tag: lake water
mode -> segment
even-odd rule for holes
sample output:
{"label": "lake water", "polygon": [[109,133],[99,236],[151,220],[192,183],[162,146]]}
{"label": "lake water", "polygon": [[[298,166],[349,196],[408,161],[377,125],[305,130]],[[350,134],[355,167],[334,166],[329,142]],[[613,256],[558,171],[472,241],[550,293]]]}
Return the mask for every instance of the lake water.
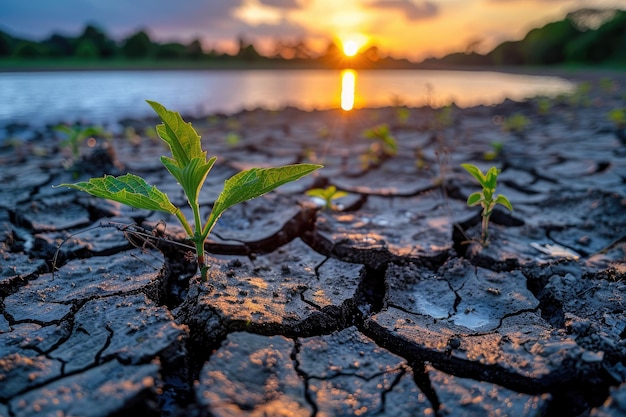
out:
{"label": "lake water", "polygon": [[377,107],[398,104],[417,106],[428,104],[440,106],[454,102],[461,107],[497,104],[507,98],[518,100],[539,95],[551,96],[569,92],[575,87],[571,82],[557,77],[514,74],[484,71],[371,70],[367,71],[301,70],[264,70],[214,71],[191,70],[187,71],[96,71],[74,72],[18,72],[0,73],[0,127],[14,121],[35,125],[82,120],[91,123],[113,123],[123,118],[153,115],[151,108],[145,103],[146,99],[158,101],[167,107],[187,115],[196,116],[214,113],[230,114],[259,107],[273,109],[292,106],[307,110],[337,108],[342,106]]}

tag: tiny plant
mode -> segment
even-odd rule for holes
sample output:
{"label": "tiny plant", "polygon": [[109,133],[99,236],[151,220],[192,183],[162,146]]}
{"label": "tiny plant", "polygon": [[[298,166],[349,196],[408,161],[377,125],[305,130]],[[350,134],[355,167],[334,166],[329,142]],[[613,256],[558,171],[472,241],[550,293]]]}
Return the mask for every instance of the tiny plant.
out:
{"label": "tiny plant", "polygon": [[142,138],[141,137],[137,132],[135,128],[131,126],[128,126],[124,131],[124,135],[129,143],[135,147],[138,147],[141,143]]}
{"label": "tiny plant", "polygon": [[313,197],[321,199],[324,203],[324,209],[336,209],[337,207],[332,201],[346,196],[349,194],[347,192],[338,190],[334,185],[330,185],[324,189],[320,188],[311,189],[306,192],[307,195]]}
{"label": "tiny plant", "polygon": [[511,211],[513,210],[512,206],[508,198],[502,195],[496,195],[495,191],[496,187],[497,177],[500,171],[495,167],[491,167],[485,175],[477,166],[470,164],[462,164],[462,167],[466,169],[479,183],[482,187],[482,191],[471,193],[467,200],[467,205],[471,207],[477,205],[481,205],[483,209],[482,214],[482,225],[481,242],[483,246],[487,246],[489,241],[488,226],[490,217],[496,204],[501,204]]}
{"label": "tiny plant", "polygon": [[227,145],[232,147],[236,146],[240,143],[241,139],[238,133],[231,131],[226,135],[225,140],[225,141]]}
{"label": "tiny plant", "polygon": [[138,176],[130,173],[117,177],[107,175],[84,182],[57,185],[80,190],[97,197],[113,200],[135,208],[159,211],[175,215],[194,244],[202,281],[206,281],[208,268],[204,256],[204,243],[216,222],[227,208],[262,195],[284,184],[298,179],[320,168],[322,165],[300,164],[269,168],[254,168],[240,172],[225,181],[224,187],[214,204],[203,227],[201,222],[198,198],[201,188],[217,158],[213,156],[207,160],[207,152],[202,150],[200,137],[190,123],[184,122],[179,113],[167,110],[163,105],[153,101],[147,101],[164,123],[157,125],[158,136],[169,145],[172,157],[162,156],[160,161],[182,187],[194,217],[194,228],[188,221],[180,208],[172,204],[167,195]]}
{"label": "tiny plant", "polygon": [[397,120],[400,125],[406,125],[410,118],[411,113],[409,109],[405,106],[395,107],[395,111]]}
{"label": "tiny plant", "polygon": [[365,131],[364,133],[364,137],[375,141],[374,146],[384,154],[388,156],[392,156],[396,154],[398,149],[396,140],[391,133],[389,126],[386,124],[381,124]]}
{"label": "tiny plant", "polygon": [[616,85],[615,81],[610,78],[606,77],[602,77],[599,81],[599,86],[602,92],[606,94],[614,92],[617,88],[617,83]]}
{"label": "tiny plant", "polygon": [[80,155],[80,145],[85,139],[96,136],[107,137],[108,133],[101,127],[97,126],[84,126],[76,125],[70,126],[61,124],[56,126],[54,129],[62,134],[66,137],[61,141],[60,146],[64,147],[68,147],[71,151],[74,160],[78,159]]}
{"label": "tiny plant", "polygon": [[542,116],[547,116],[549,113],[552,106],[552,100],[546,97],[542,97],[537,100],[538,113]]}
{"label": "tiny plant", "polygon": [[494,141],[490,143],[491,149],[491,150],[484,152],[483,156],[485,160],[489,161],[498,158],[502,152],[504,148],[504,143],[499,141]]}
{"label": "tiny plant", "polygon": [[389,126],[386,124],[381,124],[364,131],[363,135],[365,138],[375,141],[370,146],[367,152],[363,155],[360,156],[364,167],[367,168],[373,165],[377,165],[383,160],[396,155],[398,148],[397,141],[391,133]]}
{"label": "tiny plant", "polygon": [[589,107],[591,104],[591,100],[590,95],[592,88],[592,84],[587,81],[578,84],[574,92],[568,96],[569,104],[573,106],[578,106]]}
{"label": "tiny plant", "polygon": [[415,161],[415,165],[417,169],[422,170],[427,169],[428,167],[424,153],[422,149],[418,147],[417,146],[414,150]]}
{"label": "tiny plant", "polygon": [[520,133],[526,130],[530,123],[530,121],[527,117],[520,113],[516,113],[504,119],[502,127],[504,131],[511,132],[515,132]]}
{"label": "tiny plant", "polygon": [[607,118],[614,124],[616,128],[621,128],[626,127],[626,108],[614,108],[607,114]]}

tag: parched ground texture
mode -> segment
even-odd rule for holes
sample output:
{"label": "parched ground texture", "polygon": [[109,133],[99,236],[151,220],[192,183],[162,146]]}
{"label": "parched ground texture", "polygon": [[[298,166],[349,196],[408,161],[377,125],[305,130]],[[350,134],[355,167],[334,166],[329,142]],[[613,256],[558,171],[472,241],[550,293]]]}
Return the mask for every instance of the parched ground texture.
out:
{"label": "parched ground texture", "polygon": [[[200,282],[188,242],[173,216],[126,207],[54,185],[106,174],[135,173],[160,188],[192,218],[180,188],[159,163],[165,144],[143,132],[158,120],[124,120],[137,133],[84,147],[74,168],[66,168],[68,155],[52,130],[43,130],[20,142],[4,141],[0,158],[0,416],[597,416],[626,416],[626,134],[607,117],[612,109],[626,108],[626,80],[595,78],[569,96],[471,108],[390,108],[306,112],[289,108],[279,112],[257,110],[192,120],[210,154],[219,157],[200,195],[203,217],[208,214],[226,179],[242,169],[313,161],[325,166],[313,175],[226,211],[207,243],[209,282]],[[497,191],[511,199],[512,213],[498,205],[491,218],[489,246],[480,245],[480,207],[467,207],[466,198],[479,187],[460,164],[501,168]],[[304,192],[331,185],[349,193],[327,210]],[[399,148],[391,156],[364,133],[385,123]],[[528,124],[517,131],[506,126],[513,115],[523,115]],[[7,126],[7,136],[21,127]],[[487,155],[499,142],[500,152]]]}

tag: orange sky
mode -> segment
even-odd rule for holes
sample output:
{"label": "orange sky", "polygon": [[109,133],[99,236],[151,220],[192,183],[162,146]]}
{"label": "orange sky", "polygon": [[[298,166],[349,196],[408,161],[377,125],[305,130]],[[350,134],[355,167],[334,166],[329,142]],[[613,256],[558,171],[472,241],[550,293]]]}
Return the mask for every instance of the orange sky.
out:
{"label": "orange sky", "polygon": [[318,47],[325,46],[329,35],[342,40],[353,39],[360,43],[377,45],[382,53],[416,60],[465,50],[470,43],[479,41],[476,51],[486,53],[502,41],[520,39],[531,29],[562,18],[570,11],[586,7],[604,7],[625,8],[626,0],[427,0],[321,0],[296,2],[302,7],[290,9],[282,9],[263,3],[259,0],[244,0],[242,5],[234,11],[234,16],[250,25],[277,26],[289,22],[305,28],[311,42]]}
{"label": "orange sky", "polygon": [[615,8],[626,9],[626,0],[186,0],[179,2],[168,0],[58,0],[3,0],[0,15],[0,28],[16,36],[42,39],[55,32],[71,36],[77,36],[88,23],[97,25],[113,38],[122,39],[140,30],[146,30],[152,39],[161,42],[187,42],[199,38],[206,49],[214,48],[228,52],[236,51],[238,38],[242,37],[258,46],[261,53],[273,53],[272,45],[275,40],[292,41],[303,39],[317,52],[321,52],[331,39],[342,40],[350,39],[358,43],[378,46],[380,54],[418,61],[431,56],[439,57],[448,53],[464,51],[471,42],[478,42],[476,52],[485,53],[503,41],[520,39],[530,30],[552,21],[563,19],[568,12],[584,8]]}

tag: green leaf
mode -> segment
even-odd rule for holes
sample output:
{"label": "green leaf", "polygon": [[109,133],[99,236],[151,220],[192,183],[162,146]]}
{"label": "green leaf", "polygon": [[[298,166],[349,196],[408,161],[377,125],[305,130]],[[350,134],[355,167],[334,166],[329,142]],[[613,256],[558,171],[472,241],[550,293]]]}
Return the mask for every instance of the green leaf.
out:
{"label": "green leaf", "polygon": [[66,125],[56,125],[58,126],[54,126],[54,130],[58,131],[65,134],[69,136],[73,134],[74,133],[74,129]]}
{"label": "green leaf", "polygon": [[344,191],[335,191],[331,196],[331,200],[339,199],[340,198],[344,197],[348,195],[348,192]]}
{"label": "green leaf", "polygon": [[208,162],[201,158],[195,158],[190,161],[191,162],[182,168],[176,165],[175,161],[162,155],[161,161],[166,168],[178,182],[182,187],[192,207],[197,203],[199,192],[208,174],[215,162],[217,158],[213,156]]}
{"label": "green leaf", "polygon": [[481,185],[481,186],[485,187],[486,183],[486,178],[482,172],[477,166],[470,164],[462,164],[460,165],[473,176]]}
{"label": "green leaf", "polygon": [[206,161],[206,152],[202,151],[200,137],[194,129],[191,124],[184,121],[178,112],[168,110],[158,102],[147,100],[147,102],[159,116],[163,122],[156,127],[158,134],[169,146],[176,164],[181,168],[185,167],[193,158],[202,158]]}
{"label": "green leaf", "polygon": [[214,205],[206,225],[207,229],[203,232],[208,233],[215,222],[225,210],[237,204],[260,196],[284,184],[298,179],[322,167],[321,165],[311,164],[297,164],[279,167],[269,168],[254,168],[240,172],[232,177],[225,181],[225,186]]}
{"label": "green leaf", "polygon": [[508,198],[502,195],[498,195],[495,201],[497,203],[495,204],[500,204],[506,207],[509,211],[513,211],[513,208]]}
{"label": "green leaf", "polygon": [[308,190],[306,193],[306,195],[322,199],[327,202],[344,197],[348,195],[348,193],[344,191],[337,191],[336,186],[331,185],[324,189],[319,188]]}
{"label": "green leaf", "polygon": [[491,189],[483,188],[482,193],[484,200],[490,202],[493,198],[493,191],[495,190]]}
{"label": "green leaf", "polygon": [[396,155],[395,154],[397,153],[398,149],[397,141],[396,140],[393,136],[389,135],[390,136],[385,136],[383,140],[389,151],[388,153]]}
{"label": "green leaf", "polygon": [[481,192],[475,192],[468,196],[467,203],[468,206],[474,206],[479,204],[483,201],[483,196]]}
{"label": "green leaf", "polygon": [[483,186],[493,191],[495,191],[497,181],[497,177],[499,173],[499,170],[495,167],[491,167],[488,171],[485,177],[486,179],[485,183]]}
{"label": "green leaf", "polygon": [[319,188],[315,188],[317,189],[311,189],[307,191],[306,190],[306,195],[313,197],[316,197],[321,199],[326,200],[328,199],[327,190]]}
{"label": "green leaf", "polygon": [[159,211],[175,214],[178,210],[170,201],[166,194],[157,189],[155,186],[151,186],[141,177],[131,174],[128,174],[117,177],[106,175],[100,178],[92,178],[86,182],[80,182],[73,184],[62,184],[53,187],[67,187],[79,190],[90,194],[97,197],[108,199],[122,203],[135,208]]}

